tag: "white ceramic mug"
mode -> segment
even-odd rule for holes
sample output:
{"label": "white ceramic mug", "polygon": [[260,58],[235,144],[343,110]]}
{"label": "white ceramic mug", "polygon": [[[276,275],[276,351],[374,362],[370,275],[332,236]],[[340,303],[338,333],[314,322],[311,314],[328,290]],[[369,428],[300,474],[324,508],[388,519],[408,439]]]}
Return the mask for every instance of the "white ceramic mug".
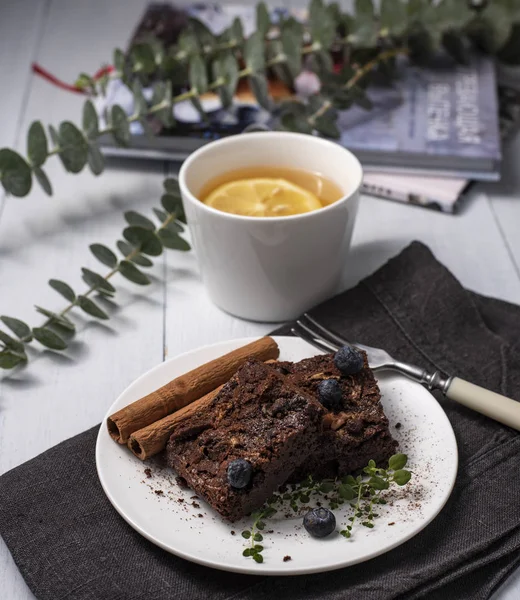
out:
{"label": "white ceramic mug", "polygon": [[[248,320],[278,322],[289,320],[335,293],[347,258],[359,201],[359,191],[362,180],[362,167],[353,154],[338,144],[311,135],[283,132],[260,132],[235,135],[207,144],[190,155],[180,169],[179,180],[184,205],[203,280],[214,303],[228,313]],[[345,194],[340,200],[319,210],[292,216],[276,217],[248,217],[222,212],[207,206],[198,199],[201,189],[214,178],[227,172],[248,167],[265,167],[282,166],[319,173],[335,182]]]}

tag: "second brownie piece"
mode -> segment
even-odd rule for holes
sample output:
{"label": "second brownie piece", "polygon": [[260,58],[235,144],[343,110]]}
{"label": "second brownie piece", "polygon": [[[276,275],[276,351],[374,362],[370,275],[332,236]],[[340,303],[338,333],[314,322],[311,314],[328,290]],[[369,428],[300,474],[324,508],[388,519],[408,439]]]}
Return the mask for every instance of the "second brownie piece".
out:
{"label": "second brownie piece", "polygon": [[[192,417],[188,423],[172,435],[167,447],[167,463],[185,479],[190,487],[224,517],[232,521],[239,519],[262,505],[316,449],[321,438],[324,410],[320,403],[309,394],[286,381],[284,377],[263,362],[251,361],[242,367],[205,409]],[[251,464],[251,477],[246,487],[237,490],[230,484],[227,473],[229,464],[239,458]]]}

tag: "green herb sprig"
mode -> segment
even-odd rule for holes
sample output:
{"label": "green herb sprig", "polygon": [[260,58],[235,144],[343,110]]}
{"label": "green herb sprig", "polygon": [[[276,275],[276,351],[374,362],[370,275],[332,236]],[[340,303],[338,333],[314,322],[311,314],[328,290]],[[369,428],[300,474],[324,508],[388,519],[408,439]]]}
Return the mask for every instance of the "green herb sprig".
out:
{"label": "green herb sprig", "polygon": [[263,563],[263,557],[262,553],[265,548],[260,544],[256,542],[263,542],[263,536],[261,532],[264,530],[266,525],[265,520],[277,513],[277,510],[271,505],[275,502],[275,498],[272,498],[268,504],[260,510],[252,514],[253,522],[250,528],[243,530],[241,534],[243,538],[250,541],[250,546],[244,549],[243,554],[244,557],[250,557],[258,563]]}
{"label": "green herb sprig", "polygon": [[347,505],[352,509],[352,515],[347,518],[348,523],[338,532],[345,538],[351,538],[356,521],[361,519],[361,525],[370,529],[374,528],[374,520],[380,516],[374,510],[375,505],[386,505],[385,492],[395,485],[402,487],[409,483],[413,473],[405,468],[408,460],[405,454],[399,453],[390,457],[387,469],[377,467],[374,460],[370,460],[359,476],[348,475],[341,478],[317,480],[310,475],[302,483],[287,486],[283,491],[275,493],[261,509],[253,514],[251,527],[242,531],[242,537],[250,541],[250,545],[243,550],[243,556],[252,558],[259,563],[263,562],[263,546],[257,542],[263,542],[262,532],[265,528],[267,519],[289,506],[294,513],[300,513],[307,509],[312,496],[318,496],[334,510]]}
{"label": "green herb sprig", "polygon": [[141,269],[154,265],[150,257],[156,257],[162,254],[163,249],[186,251],[190,249],[190,245],[181,235],[186,221],[177,180],[171,178],[164,180],[164,193],[161,199],[161,208],[153,208],[158,224],[147,217],[135,211],[129,211],[123,214],[128,225],[122,232],[123,239],[116,242],[117,249],[123,258],[119,258],[108,246],[97,243],[90,245],[90,250],[96,259],[110,269],[105,275],[82,267],[82,278],[88,287],[79,294],[67,283],[58,279],[51,279],[48,284],[69,303],[58,313],[36,305],[36,311],[45,316],[46,320],[40,326],[32,327],[20,319],[3,315],[0,319],[14,336],[0,329],[0,369],[11,369],[28,361],[26,346],[34,340],[51,350],[65,350],[68,345],[68,339],[75,334],[75,325],[68,315],[73,309],[78,308],[90,316],[103,320],[110,317],[92,297],[95,294],[112,299],[117,291],[111,281],[117,273],[138,285],[149,285],[151,280]]}
{"label": "green herb sprig", "polygon": [[[120,49],[114,50],[112,74],[105,72],[99,80],[83,72],[75,83],[91,96],[105,93],[109,79],[121,79],[131,92],[134,100],[134,114],[128,116],[118,104],[105,113],[106,128],[101,129],[96,111],[90,99],[85,102],[81,128],[69,121],[45,129],[40,121],[33,122],[28,131],[26,157],[9,148],[0,149],[0,182],[6,191],[15,196],[25,196],[30,193],[34,178],[48,195],[52,194],[52,186],[43,168],[48,158],[57,154],[67,172],[78,173],[88,164],[93,174],[98,175],[104,170],[104,159],[98,147],[99,137],[110,133],[118,146],[127,146],[131,143],[130,124],[139,121],[147,133],[153,135],[148,121],[151,116],[167,127],[174,127],[173,106],[187,99],[205,119],[200,97],[208,91],[217,92],[224,108],[230,108],[239,79],[246,79],[260,106],[279,115],[279,128],[306,133],[315,133],[334,138],[340,137],[336,123],[339,112],[356,105],[368,110],[372,107],[365,88],[376,78],[392,82],[396,76],[396,57],[406,54],[412,62],[421,65],[427,64],[441,48],[460,63],[467,62],[472,46],[515,64],[520,62],[520,6],[513,0],[495,0],[486,3],[460,0],[382,0],[377,11],[372,0],[355,0],[355,14],[344,13],[336,3],[326,4],[321,0],[310,0],[308,22],[305,26],[292,18],[283,18],[273,26],[266,4],[258,3],[256,30],[249,38],[245,39],[241,21],[237,18],[228,29],[215,36],[201,21],[191,19],[175,45],[167,48],[157,39],[136,43],[127,55]],[[321,81],[321,91],[304,102],[291,100],[276,106],[269,94],[267,75],[274,75],[292,89],[296,78],[304,68],[314,71]],[[343,68],[338,74],[334,67],[333,57],[341,57]],[[145,99],[143,87],[151,87],[153,91],[151,101]]]}

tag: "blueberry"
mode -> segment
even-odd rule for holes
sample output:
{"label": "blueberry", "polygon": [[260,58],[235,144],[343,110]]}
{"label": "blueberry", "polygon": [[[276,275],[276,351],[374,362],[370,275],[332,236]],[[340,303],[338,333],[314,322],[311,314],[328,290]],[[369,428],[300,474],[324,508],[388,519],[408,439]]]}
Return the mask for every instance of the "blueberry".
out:
{"label": "blueberry", "polygon": [[318,386],[318,398],[324,407],[330,410],[339,409],[342,407],[342,392],[341,387],[338,381],[334,379],[327,379],[320,382]]}
{"label": "blueberry", "polygon": [[307,513],[304,517],[303,524],[308,533],[314,537],[321,538],[328,536],[336,529],[336,520],[334,515],[330,510],[323,508],[315,508]]}
{"label": "blueberry", "polygon": [[252,465],[246,459],[239,458],[230,462],[227,469],[227,478],[230,486],[236,489],[243,489],[248,485],[251,479],[253,471]]}
{"label": "blueberry", "polygon": [[356,349],[350,346],[344,346],[336,352],[334,359],[334,363],[342,375],[352,375],[361,371],[364,365],[363,355]]}

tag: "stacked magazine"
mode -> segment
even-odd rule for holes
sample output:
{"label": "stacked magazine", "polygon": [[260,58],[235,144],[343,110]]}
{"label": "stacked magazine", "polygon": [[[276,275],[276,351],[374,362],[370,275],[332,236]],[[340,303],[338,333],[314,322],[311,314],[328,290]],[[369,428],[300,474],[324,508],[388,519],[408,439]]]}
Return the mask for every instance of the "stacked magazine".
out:
{"label": "stacked magazine", "polygon": [[[501,141],[520,119],[520,90],[497,81],[494,60],[475,53],[468,65],[457,65],[445,60],[429,69],[412,67],[405,61],[399,64],[399,76],[394,87],[371,87],[367,91],[374,107],[368,111],[355,107],[341,113],[338,122],[341,133],[339,142],[357,155],[365,169],[364,192],[377,196],[455,213],[472,181],[500,179]],[[189,102],[176,104],[174,114],[177,125],[169,131],[158,123],[150,123],[158,135],[148,138],[137,123],[133,124],[133,138],[130,148],[117,148],[109,138],[102,139],[104,154],[180,160],[208,141],[256,127],[268,128],[275,125],[272,115],[258,106],[246,83],[242,80],[238,87],[233,107],[224,111],[217,95],[209,92],[201,100],[209,119],[204,122]],[[255,29],[255,9],[248,6],[199,4],[186,7],[159,4],[148,7],[129,44],[153,34],[162,37],[167,44],[176,40],[188,18],[197,18],[217,34],[230,25],[235,17],[241,17],[246,36]],[[114,102],[132,113],[132,94],[119,82],[112,82],[106,97],[97,102],[100,115]],[[313,73],[304,71],[296,81],[296,93],[304,97],[319,90],[319,81]],[[305,12],[277,8],[272,14],[273,23],[290,15],[305,21]],[[274,79],[269,81],[271,95],[282,99],[293,92]]]}

